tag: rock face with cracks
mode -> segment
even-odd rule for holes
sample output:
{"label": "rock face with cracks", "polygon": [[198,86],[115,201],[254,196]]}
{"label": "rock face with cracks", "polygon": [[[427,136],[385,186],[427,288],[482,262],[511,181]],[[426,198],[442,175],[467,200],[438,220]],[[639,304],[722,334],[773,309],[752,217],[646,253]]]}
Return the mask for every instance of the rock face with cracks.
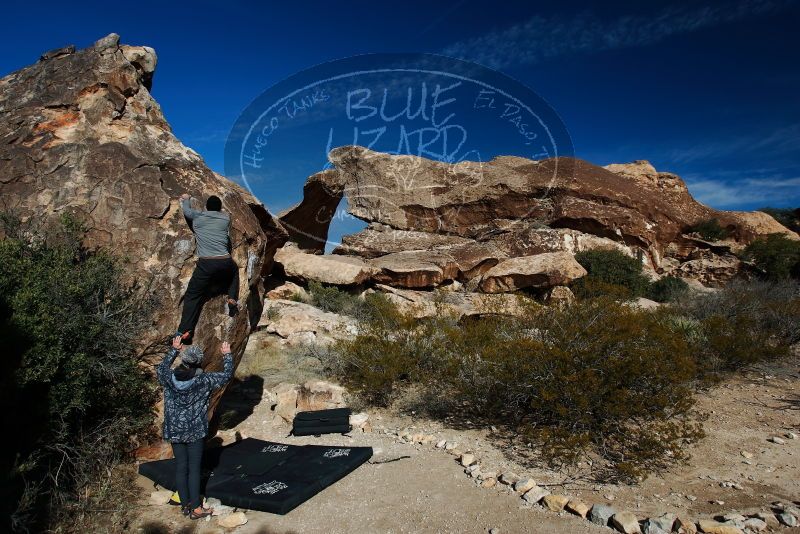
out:
{"label": "rock face with cracks", "polygon": [[83,222],[88,229],[86,246],[106,248],[123,257],[127,280],[151,285],[159,297],[150,328],[143,335],[139,349],[147,363],[159,360],[180,319],[182,296],[195,263],[193,235],[179,209],[178,198],[182,193],[192,194],[199,209],[208,195],[218,195],[231,218],[232,254],[239,267],[241,312],[233,320],[224,315],[222,299],[207,302],[194,341],[205,350],[209,370],[221,369],[220,342],[230,341],[238,364],[251,328],[261,315],[262,275],[270,271],[273,252],[289,237],[258,200],[233,183],[209,170],[199,155],[178,141],[150,93],[158,57],[151,47],[121,45],[115,33],[80,51],[70,46],[44,53],[39,62],[0,79],[0,191],[4,210],[26,221],[36,222],[68,214]]}
{"label": "rock face with cracks", "polygon": [[[292,239],[309,252],[322,253],[333,211],[345,196],[349,213],[369,223],[368,228],[344,238],[333,254],[355,256],[370,260],[377,268],[376,281],[397,287],[429,288],[455,281],[473,283],[471,289],[493,285],[480,283],[488,272],[510,259],[559,252],[573,253],[594,248],[615,248],[642,260],[645,269],[654,274],[675,275],[716,286],[741,273],[746,266],[732,254],[756,238],[771,233],[782,233],[795,240],[799,237],[765,213],[718,211],[696,201],[678,175],[658,171],[646,160],[600,167],[572,157],[537,161],[504,155],[487,162],[462,161],[454,165],[414,156],[383,154],[357,145],[334,148],[328,155],[334,168],[311,176],[304,187],[304,200],[281,218],[291,227]],[[695,224],[716,218],[731,236],[722,246],[702,242],[688,232]]]}

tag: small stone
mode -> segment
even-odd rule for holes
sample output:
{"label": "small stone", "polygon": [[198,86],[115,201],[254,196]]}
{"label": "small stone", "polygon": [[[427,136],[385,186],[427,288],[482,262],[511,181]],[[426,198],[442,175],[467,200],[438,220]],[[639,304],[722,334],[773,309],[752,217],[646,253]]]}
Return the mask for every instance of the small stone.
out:
{"label": "small stone", "polygon": [[673,525],[673,530],[681,534],[697,534],[697,529],[695,523],[684,517],[677,516]]}
{"label": "small stone", "polygon": [[168,490],[159,490],[151,492],[150,496],[150,500],[151,504],[158,505],[167,505],[173,493],[172,491]]}
{"label": "small stone", "polygon": [[754,456],[754,454],[748,451],[743,451],[745,450],[741,451],[740,450],[740,455],[746,459],[752,459]]}
{"label": "small stone", "polygon": [[440,449],[445,448],[447,444],[446,440],[440,440],[440,441],[436,443],[436,448]]}
{"label": "small stone", "polygon": [[773,443],[781,445],[785,444],[785,440],[781,438],[776,436],[772,436],[767,440]]}
{"label": "small stone", "polygon": [[725,501],[719,500],[713,500],[712,499],[711,504],[713,504],[721,506],[725,504]]}
{"label": "small stone", "polygon": [[732,526],[742,530],[744,529],[744,518],[741,520],[737,519],[733,519],[727,520],[723,522],[723,525]]}
{"label": "small stone", "polygon": [[542,500],[546,496],[550,494],[549,491],[539,486],[535,486],[524,494],[522,498],[527,502],[532,503],[537,503]]}
{"label": "small stone", "polygon": [[510,472],[501,474],[499,480],[502,484],[509,485],[513,485],[519,480],[519,476],[514,473]]}
{"label": "small stone", "polygon": [[793,440],[798,438],[797,434],[793,432],[788,432],[785,434],[785,438]]}
{"label": "small stone", "polygon": [[612,507],[600,504],[594,504],[589,513],[589,520],[593,523],[598,525],[607,526],[612,516],[616,514],[616,510]]}
{"label": "small stone", "polygon": [[225,515],[232,513],[235,509],[232,507],[222,504],[220,500],[215,498],[207,498],[205,501],[205,506],[208,507],[213,508],[213,516],[217,517]]}
{"label": "small stone", "polygon": [[697,500],[697,497],[693,495],[686,495],[686,499],[693,502]]}
{"label": "small stone", "polygon": [[741,514],[737,513],[729,513],[722,516],[723,518],[726,522],[731,521],[738,521],[743,523],[745,521],[746,517]]}
{"label": "small stone", "polygon": [[619,531],[625,534],[641,534],[641,530],[637,519],[635,515],[626,511],[615,513],[611,518],[611,525]]}
{"label": "small stone", "polygon": [[672,513],[665,513],[655,518],[648,518],[645,522],[645,528],[644,530],[645,534],[649,534],[647,528],[648,525],[666,532],[671,532],[674,524],[676,520],[676,515]]}
{"label": "small stone", "polygon": [[490,488],[494,487],[497,483],[497,482],[496,478],[485,478],[481,483],[481,487],[486,488]]}
{"label": "small stone", "polygon": [[615,500],[615,495],[611,494],[612,493],[608,493],[604,495],[604,497],[606,500],[613,501]]}
{"label": "small stone", "polygon": [[754,532],[759,532],[764,531],[768,528],[767,524],[764,520],[757,518],[749,518],[744,521],[744,525],[745,529]]}
{"label": "small stone", "polygon": [[569,497],[563,495],[555,494],[551,494],[543,497],[542,502],[545,507],[554,512],[561,512],[565,507],[569,501]]}
{"label": "small stone", "polygon": [[462,466],[467,467],[475,463],[476,459],[474,455],[469,453],[463,453],[460,458],[460,462]]}
{"label": "small stone", "polygon": [[514,490],[520,493],[524,493],[536,486],[536,482],[533,479],[527,478],[521,479],[515,482],[513,485]]}
{"label": "small stone", "polygon": [[646,520],[642,526],[642,534],[668,534],[668,531],[663,530],[655,524],[650,522],[649,520]]}
{"label": "small stone", "polygon": [[582,501],[575,499],[571,499],[566,505],[565,507],[568,511],[585,519],[591,508],[589,505]]}
{"label": "small stone", "polygon": [[798,526],[799,522],[797,517],[788,512],[781,512],[783,513],[777,514],[777,518],[780,523],[788,527],[794,527]]}
{"label": "small stone", "polygon": [[488,530],[489,534],[500,534],[500,529],[496,528],[492,528]]}
{"label": "small stone", "polygon": [[457,448],[458,444],[456,442],[452,442],[448,441],[444,446],[445,450],[449,451],[454,449]]}
{"label": "small stone", "polygon": [[721,523],[714,520],[700,520],[698,524],[701,531],[708,534],[743,534],[742,530],[735,526]]}
{"label": "small stone", "polygon": [[243,512],[237,512],[221,517],[217,521],[218,525],[225,528],[234,528],[246,524],[248,520],[246,516]]}
{"label": "small stone", "polygon": [[363,412],[350,415],[349,420],[350,425],[354,428],[361,429],[365,429],[369,419],[369,415]]}
{"label": "small stone", "polygon": [[769,528],[774,528],[779,526],[779,522],[774,513],[768,512],[759,512],[755,514],[755,517],[762,520],[766,523]]}

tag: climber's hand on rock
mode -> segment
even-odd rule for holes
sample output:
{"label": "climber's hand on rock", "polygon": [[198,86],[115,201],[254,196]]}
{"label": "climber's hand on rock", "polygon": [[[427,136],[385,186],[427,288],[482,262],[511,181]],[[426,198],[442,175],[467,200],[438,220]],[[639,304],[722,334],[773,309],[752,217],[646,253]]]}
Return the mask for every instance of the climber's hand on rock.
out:
{"label": "climber's hand on rock", "polygon": [[176,349],[176,350],[180,350],[183,348],[182,339],[180,335],[178,335],[173,338],[172,343],[172,347]]}
{"label": "climber's hand on rock", "polygon": [[227,342],[223,342],[221,347],[221,351],[223,355],[226,354],[231,353],[231,348],[229,343]]}
{"label": "climber's hand on rock", "polygon": [[185,193],[180,196],[181,201],[182,200],[186,200],[191,198],[191,196],[187,193]]}

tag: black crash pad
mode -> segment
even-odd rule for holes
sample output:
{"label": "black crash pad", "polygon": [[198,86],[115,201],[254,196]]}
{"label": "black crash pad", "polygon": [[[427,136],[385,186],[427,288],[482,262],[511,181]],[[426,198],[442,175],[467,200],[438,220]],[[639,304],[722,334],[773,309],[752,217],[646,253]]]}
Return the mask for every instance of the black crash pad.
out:
{"label": "black crash pad", "polygon": [[[341,447],[312,445],[300,446],[271,442],[250,438],[226,446],[209,449],[204,452],[201,491],[205,496],[217,498],[225,505],[280,514],[285,514],[345,476],[371,458],[373,450],[369,447]],[[146,462],[139,466],[139,473],[165,488],[175,491],[175,459]]]}

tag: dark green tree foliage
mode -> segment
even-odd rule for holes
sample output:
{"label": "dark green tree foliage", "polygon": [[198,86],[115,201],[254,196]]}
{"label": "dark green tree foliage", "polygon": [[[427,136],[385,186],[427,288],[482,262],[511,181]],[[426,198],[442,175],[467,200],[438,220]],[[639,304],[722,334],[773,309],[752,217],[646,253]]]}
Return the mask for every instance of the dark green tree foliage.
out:
{"label": "dark green tree foliage", "polygon": [[769,280],[785,280],[791,278],[800,278],[800,241],[792,240],[781,234],[770,234],[765,237],[757,239],[745,248],[742,255],[745,259],[751,260],[762,273],[763,277]]}
{"label": "dark green tree foliage", "polygon": [[119,261],[102,251],[91,251],[82,246],[83,229],[71,219],[63,219],[60,225],[43,230],[27,229],[5,216],[4,237],[0,244],[0,318],[6,350],[3,360],[3,416],[8,419],[3,428],[11,429],[7,440],[3,468],[8,477],[3,502],[16,530],[24,530],[26,525],[51,525],[65,514],[89,503],[77,498],[99,473],[104,473],[131,448],[132,439],[149,429],[152,422],[151,406],[156,392],[137,364],[134,348],[137,336],[147,323],[150,300],[140,288],[124,286]]}
{"label": "dark green tree foliage", "polygon": [[709,241],[715,241],[725,239],[729,237],[729,233],[726,229],[722,227],[717,219],[708,219],[710,220],[703,221],[688,229],[689,233],[698,233],[702,239]]}
{"label": "dark green tree foliage", "polygon": [[642,262],[615,249],[596,249],[577,253],[574,258],[587,270],[588,275],[577,280],[573,285],[573,289],[579,298],[589,298],[603,296],[613,296],[617,298],[635,298],[645,295],[649,286],[649,280],[642,273]]}

